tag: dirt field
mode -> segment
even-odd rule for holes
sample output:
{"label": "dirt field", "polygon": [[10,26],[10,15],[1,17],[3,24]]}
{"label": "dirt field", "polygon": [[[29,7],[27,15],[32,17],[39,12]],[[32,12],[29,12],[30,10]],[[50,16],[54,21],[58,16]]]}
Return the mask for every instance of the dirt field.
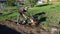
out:
{"label": "dirt field", "polygon": [[[21,34],[48,34],[48,32],[46,32],[46,28],[39,26],[40,27],[35,27],[31,26],[23,25],[18,24],[18,26],[15,22],[9,21],[5,21],[1,22],[0,20],[0,24],[3,25],[4,25],[20,33]],[[9,31],[9,30],[8,29],[8,31]],[[5,32],[6,32],[6,31],[5,30]],[[15,34],[16,34],[16,33],[15,32]]]}

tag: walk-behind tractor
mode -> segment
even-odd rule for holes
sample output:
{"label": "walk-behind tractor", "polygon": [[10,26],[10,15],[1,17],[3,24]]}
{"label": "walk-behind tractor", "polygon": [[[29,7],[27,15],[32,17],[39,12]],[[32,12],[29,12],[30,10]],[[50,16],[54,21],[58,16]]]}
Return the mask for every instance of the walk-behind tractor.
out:
{"label": "walk-behind tractor", "polygon": [[[28,8],[29,7],[24,7],[21,9],[20,7],[18,10],[18,14],[19,12],[18,16],[17,23],[28,25],[29,24],[30,25],[34,25],[38,22],[37,21],[36,22],[34,17],[33,19],[33,17],[29,15],[29,16],[25,14],[27,13],[25,13]],[[23,17],[23,20],[21,21],[20,15],[21,16]]]}
{"label": "walk-behind tractor", "polygon": [[[38,22],[34,21],[34,18],[31,16],[27,16],[25,12],[27,11],[28,7],[25,6],[21,8],[18,8],[18,12],[17,23],[17,24],[21,23],[19,24],[27,24],[34,25]],[[18,6],[23,4],[22,1],[23,0],[18,0],[18,4],[19,2]],[[20,17],[21,17],[22,15],[23,19],[22,21]]]}
{"label": "walk-behind tractor", "polygon": [[[39,23],[46,20],[46,17],[42,17],[41,19],[39,16],[44,14],[45,15],[45,12],[38,13],[32,16],[31,15],[27,15],[26,12],[27,11],[28,7],[23,7],[23,8],[20,8],[18,9],[18,19],[17,19],[17,24],[21,23],[20,24],[24,24],[24,25],[37,25],[38,24],[39,25]],[[20,18],[22,16],[22,18]],[[38,17],[39,17],[39,18]],[[23,19],[22,18],[23,18]],[[21,19],[22,19],[22,20]]]}
{"label": "walk-behind tractor", "polygon": [[33,19],[36,19],[31,16],[27,16],[27,18],[25,14],[23,14],[23,17],[26,19],[21,22],[24,24],[30,25],[34,25],[38,22]]}

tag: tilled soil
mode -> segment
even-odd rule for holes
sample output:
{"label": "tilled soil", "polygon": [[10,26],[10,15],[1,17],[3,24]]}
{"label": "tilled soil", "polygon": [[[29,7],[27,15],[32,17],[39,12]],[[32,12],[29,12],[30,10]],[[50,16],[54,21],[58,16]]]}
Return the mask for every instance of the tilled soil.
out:
{"label": "tilled soil", "polygon": [[48,34],[45,30],[45,29],[40,26],[39,27],[35,27],[24,25],[14,23],[16,22],[6,21],[1,21],[0,24],[3,25],[7,26],[8,27],[17,31],[18,32],[20,32],[20,34]]}

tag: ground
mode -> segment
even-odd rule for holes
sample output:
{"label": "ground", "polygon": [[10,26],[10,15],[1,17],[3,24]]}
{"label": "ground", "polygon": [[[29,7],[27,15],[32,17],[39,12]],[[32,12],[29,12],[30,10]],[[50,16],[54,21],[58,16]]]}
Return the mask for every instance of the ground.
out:
{"label": "ground", "polygon": [[[57,29],[60,30],[59,24],[60,25],[60,3],[56,3],[51,5],[43,6],[43,7],[33,7],[33,8],[29,8],[26,14],[32,15],[31,16],[37,16],[37,15],[40,15],[38,16],[39,17],[39,23],[40,23],[39,27],[29,27],[29,26],[25,26],[25,25],[18,25],[15,23],[17,16],[18,13],[17,13],[17,9],[15,9],[15,8],[17,8],[17,7],[13,7],[14,8],[10,7],[9,10],[8,7],[1,10],[1,13],[2,13],[2,11],[5,11],[3,12],[3,15],[0,15],[0,21],[1,21],[0,24],[5,25],[8,27],[14,29],[17,31],[22,33],[25,34],[25,33],[31,33],[31,31],[35,34],[39,33],[40,34],[41,33],[41,34],[43,33],[43,34],[48,34],[48,33],[51,33],[49,32],[52,27],[56,27]],[[11,20],[12,22],[9,21],[6,21],[6,19]],[[12,9],[14,9],[12,10]],[[39,31],[37,32],[37,31]],[[12,9],[11,9],[12,8]],[[8,10],[7,9],[8,9]],[[43,31],[43,32],[42,32]]]}
{"label": "ground", "polygon": [[[39,27],[32,27],[32,26],[21,25],[21,24],[17,25],[16,23],[13,22],[10,22],[10,21],[4,21],[4,22],[0,22],[0,25],[4,25],[12,29],[14,29],[15,30],[18,31],[17,33],[19,32],[23,34],[42,34],[43,33],[43,34],[48,34],[48,31],[45,31],[46,28],[45,29],[43,27],[39,26]],[[10,31],[5,29],[5,30],[3,30],[3,34],[5,31]],[[12,32],[13,33],[13,32]],[[44,32],[44,33],[43,32]]]}

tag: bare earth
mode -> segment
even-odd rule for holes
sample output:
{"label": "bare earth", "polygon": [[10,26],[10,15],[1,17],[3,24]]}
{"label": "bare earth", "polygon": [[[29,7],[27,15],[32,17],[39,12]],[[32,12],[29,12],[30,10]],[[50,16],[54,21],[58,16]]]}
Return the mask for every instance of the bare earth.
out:
{"label": "bare earth", "polygon": [[10,28],[16,30],[16,31],[21,33],[22,34],[48,34],[50,33],[46,32],[46,28],[40,27],[42,26],[36,27],[34,27],[23,25],[18,24],[18,25],[14,22],[6,21],[2,21],[4,22],[0,22],[0,24],[5,25]]}

